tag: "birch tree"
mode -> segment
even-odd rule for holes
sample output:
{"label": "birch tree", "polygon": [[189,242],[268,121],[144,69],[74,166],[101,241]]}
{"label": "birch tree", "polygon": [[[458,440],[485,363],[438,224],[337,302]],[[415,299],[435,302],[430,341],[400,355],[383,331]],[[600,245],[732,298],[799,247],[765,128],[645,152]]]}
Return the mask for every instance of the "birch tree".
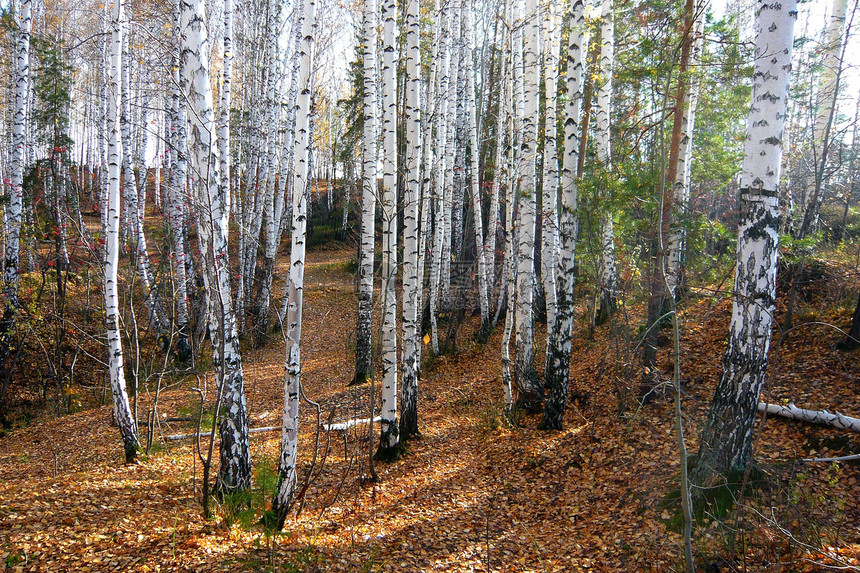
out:
{"label": "birch tree", "polygon": [[171,166],[167,195],[167,213],[171,236],[171,251],[175,276],[176,319],[177,337],[177,353],[180,358],[187,358],[190,354],[191,348],[188,342],[189,333],[188,283],[186,271],[187,179],[187,105],[182,93],[179,48],[181,40],[178,4],[174,12],[174,29],[176,48],[172,56],[173,89],[171,94],[170,115],[171,144],[170,148]]}
{"label": "birch tree", "polygon": [[123,442],[126,462],[135,461],[139,447],[136,422],[131,410],[126,389],[120,327],[118,283],[120,208],[120,167],[122,152],[122,143],[120,135],[120,119],[122,54],[124,7],[120,0],[113,4],[111,28],[110,73],[107,91],[108,182],[106,238],[104,258],[105,317],[108,345],[109,370],[114,418],[119,427]]}
{"label": "birch tree", "polygon": [[364,11],[364,74],[363,78],[364,86],[363,113],[364,117],[363,136],[363,173],[361,203],[361,215],[359,275],[359,297],[356,333],[356,348],[354,385],[363,383],[373,376],[371,365],[372,314],[373,302],[372,298],[374,277],[373,271],[374,261],[375,218],[377,186],[377,92],[376,88],[377,76],[376,56],[377,44],[377,0],[365,0]]}
{"label": "birch tree", "polygon": [[228,224],[230,209],[230,198],[226,188],[220,185],[217,143],[209,65],[210,52],[204,3],[199,0],[179,0],[181,23],[181,69],[183,76],[183,95],[190,105],[191,177],[198,213],[198,234],[200,238],[204,280],[211,307],[209,325],[212,336],[214,363],[219,374],[219,392],[222,398],[224,416],[219,426],[220,441],[220,464],[218,488],[223,494],[247,490],[250,486],[251,475],[244,379],[230,280],[228,245]]}
{"label": "birch tree", "polygon": [[599,276],[600,303],[596,322],[600,324],[606,321],[615,310],[615,292],[617,288],[614,248],[614,225],[612,209],[609,202],[611,195],[607,187],[612,166],[611,155],[610,121],[613,89],[612,83],[614,64],[614,25],[613,0],[603,0],[601,8],[601,24],[600,75],[597,80],[597,104],[595,108],[595,142],[597,161],[599,168],[599,199],[607,205],[601,216],[600,227],[600,253]]}
{"label": "birch tree", "polygon": [[817,229],[828,156],[831,151],[832,139],[831,134],[835,117],[837,99],[842,78],[844,62],[845,24],[847,8],[847,0],[834,0],[830,17],[825,33],[825,41],[823,61],[823,70],[816,99],[817,107],[814,119],[812,141],[812,173],[807,177],[803,202],[803,216],[798,236],[802,238],[812,233]]}
{"label": "birch tree", "polygon": [[286,318],[286,368],[284,386],[284,398],[277,492],[272,504],[272,510],[277,520],[277,528],[282,529],[295,494],[299,396],[301,389],[301,341],[307,214],[309,185],[311,145],[310,130],[311,80],[315,23],[315,0],[303,0],[300,19],[296,24],[301,30],[301,44],[298,56],[300,67],[295,108],[296,130],[296,166],[293,176],[291,250],[288,307]]}
{"label": "birch tree", "polygon": [[130,94],[131,76],[131,57],[128,50],[129,38],[125,36],[122,63],[122,114],[120,120],[122,139],[122,163],[125,205],[127,217],[128,237],[135,254],[138,275],[144,294],[144,298],[151,325],[162,348],[166,350],[168,323],[167,316],[155,283],[149,258],[144,230],[145,202],[141,202],[132,153],[133,144],[131,100]]}
{"label": "birch tree", "polygon": [[556,140],[557,136],[557,84],[560,37],[556,2],[550,2],[546,7],[545,53],[543,59],[543,73],[546,93],[545,104],[545,127],[543,159],[541,231],[541,275],[547,315],[547,325],[554,324],[557,308],[556,277],[557,256],[559,245],[558,210],[558,153]]}
{"label": "birch tree", "polygon": [[[4,214],[4,228],[5,256],[3,272],[4,288],[6,298],[3,316],[0,322],[0,374],[7,375],[8,363],[12,332],[15,325],[18,305],[20,239],[22,216],[23,182],[24,169],[26,158],[26,140],[25,133],[27,105],[29,91],[31,15],[31,0],[21,0],[19,11],[17,18],[18,32],[15,45],[14,64],[11,157],[11,184],[9,188],[8,201]],[[0,408],[5,408],[5,401]]]}
{"label": "birch tree", "polygon": [[539,15],[537,9],[537,0],[527,0],[524,18],[523,87],[524,106],[519,157],[521,182],[518,197],[518,225],[516,324],[516,362],[515,379],[519,395],[519,405],[528,411],[538,410],[543,399],[543,389],[534,367],[534,348],[533,313],[535,278],[534,258],[536,227],[536,148],[538,128],[538,92],[539,86],[537,57],[540,29]]}
{"label": "birch tree", "polygon": [[797,13],[796,1],[779,2],[759,0],[756,28],[752,101],[747,121],[747,131],[740,187],[738,241],[732,313],[727,347],[723,359],[723,370],[701,435],[698,462],[691,481],[701,486],[710,485],[713,476],[726,476],[733,470],[743,470],[750,461],[754,422],[767,368],[769,346],[775,308],[778,235],[778,191],[794,29]]}
{"label": "birch tree", "polygon": [[442,286],[445,229],[447,220],[445,202],[445,191],[448,179],[447,173],[450,159],[447,152],[448,111],[450,74],[452,57],[449,40],[451,9],[449,5],[441,8],[441,31],[438,37],[439,43],[437,53],[442,59],[439,66],[437,93],[438,97],[437,109],[433,119],[434,131],[436,135],[434,142],[437,157],[434,166],[433,208],[434,218],[429,285],[429,311],[431,331],[431,342],[434,355],[439,355],[438,326],[437,313]]}
{"label": "birch tree", "polygon": [[398,381],[397,340],[396,314],[397,310],[396,283],[397,255],[397,155],[396,126],[397,114],[396,53],[396,25],[397,15],[395,0],[384,0],[382,15],[383,21],[382,107],[383,157],[382,221],[382,311],[383,315],[382,332],[382,376],[381,435],[377,455],[381,459],[390,459],[398,454],[401,446],[397,416]]}
{"label": "birch tree", "polygon": [[700,64],[704,41],[703,31],[705,15],[705,6],[703,2],[695,2],[691,35],[691,50],[689,58],[689,66],[688,82],[684,95],[683,105],[684,113],[681,126],[680,147],[677,160],[676,177],[673,183],[673,203],[675,213],[670,228],[667,249],[667,278],[671,296],[677,297],[679,293],[678,288],[683,289],[683,266],[686,244],[686,227],[692,182],[691,177],[693,149],[693,137],[700,84],[697,70]]}
{"label": "birch tree", "polygon": [[481,320],[480,330],[478,336],[478,341],[485,342],[489,335],[490,323],[489,294],[487,256],[484,246],[480,181],[480,174],[477,115],[475,101],[476,86],[474,66],[474,51],[472,6],[465,6],[465,28],[464,32],[466,48],[465,57],[465,69],[467,80],[466,91],[469,131],[471,194],[477,262],[478,295]]}
{"label": "birch tree", "polygon": [[575,281],[574,273],[576,245],[578,230],[578,182],[577,171],[581,125],[580,116],[583,93],[586,60],[584,54],[589,43],[589,33],[585,20],[586,0],[573,0],[571,7],[570,28],[568,39],[566,84],[567,90],[564,112],[564,150],[561,189],[562,193],[559,226],[560,249],[557,264],[557,309],[553,322],[547,324],[549,329],[545,378],[547,396],[541,425],[543,429],[561,430],[569,386],[569,377],[573,330],[574,309],[573,300]]}
{"label": "birch tree", "polygon": [[421,86],[419,32],[419,0],[406,0],[406,92],[405,96],[406,158],[405,172],[406,186],[403,192],[404,249],[403,254],[402,318],[403,338],[403,348],[401,358],[402,371],[400,437],[404,438],[418,434],[417,388],[419,365],[419,290],[422,286],[423,273],[419,278],[418,269],[419,245],[418,229],[420,182],[421,135],[420,131],[421,121],[420,92]]}

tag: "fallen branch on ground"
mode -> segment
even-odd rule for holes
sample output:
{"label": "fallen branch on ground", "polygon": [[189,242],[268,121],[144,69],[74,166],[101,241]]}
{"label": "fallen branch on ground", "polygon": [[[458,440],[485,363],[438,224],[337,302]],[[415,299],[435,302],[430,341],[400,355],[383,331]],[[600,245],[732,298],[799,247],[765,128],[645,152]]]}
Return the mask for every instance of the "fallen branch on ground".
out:
{"label": "fallen branch on ground", "polygon": [[[369,424],[371,419],[367,418],[362,418],[360,419],[353,419],[336,423],[323,425],[322,428],[329,431],[345,431],[355,426]],[[378,422],[382,420],[382,416],[377,416],[373,418],[373,422]]]}
{"label": "fallen branch on ground", "polygon": [[[325,424],[321,425],[322,429],[328,431],[345,431],[355,426],[369,424],[369,418],[363,418],[361,419],[354,419],[331,424]],[[165,439],[169,441],[178,441],[184,439],[197,437],[198,433],[189,433],[185,434],[166,435]],[[273,426],[271,427],[261,427],[249,429],[249,434],[281,430],[281,426]],[[211,432],[200,433],[198,437],[207,437],[211,436]],[[376,416],[373,421],[377,422],[381,420],[381,416]]]}
{"label": "fallen branch on ground", "polygon": [[[167,435],[165,439],[169,441],[176,441],[189,438],[194,438],[198,437],[198,433],[190,433],[186,434]],[[272,427],[261,427],[249,429],[249,433],[256,433],[273,431],[277,431],[281,430],[281,426],[274,426]],[[207,432],[199,434],[199,437],[210,437],[212,432]]]}
{"label": "fallen branch on ground", "polygon": [[761,412],[767,411],[768,415],[775,415],[794,420],[808,422],[856,432],[860,432],[860,419],[846,416],[838,412],[832,413],[825,410],[816,411],[799,408],[792,404],[786,407],[762,402],[758,406],[758,411]]}

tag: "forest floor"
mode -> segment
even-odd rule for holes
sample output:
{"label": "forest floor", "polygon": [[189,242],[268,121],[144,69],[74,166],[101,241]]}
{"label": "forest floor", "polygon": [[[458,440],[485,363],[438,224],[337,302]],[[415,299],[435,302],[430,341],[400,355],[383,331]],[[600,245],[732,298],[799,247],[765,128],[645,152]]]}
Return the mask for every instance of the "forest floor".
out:
{"label": "forest floor", "polygon": [[[664,499],[677,485],[680,466],[670,393],[639,409],[636,400],[639,372],[631,342],[636,323],[624,308],[614,330],[603,326],[588,337],[584,319],[574,343],[571,398],[563,432],[537,431],[538,417],[524,416],[516,427],[504,423],[500,359],[501,327],[485,346],[472,342],[473,316],[458,331],[458,354],[426,362],[419,390],[420,439],[408,441],[408,451],[396,462],[375,464],[379,482],[368,482],[366,426],[320,436],[314,465],[317,419],[314,408],[301,404],[300,477],[314,470],[300,513],[292,511],[283,534],[271,537],[255,523],[268,498],[281,433],[252,433],[251,448],[257,487],[250,512],[218,505],[215,519],[203,519],[199,499],[201,468],[191,440],[159,442],[139,464],[124,465],[118,431],[111,424],[110,406],[88,409],[14,430],[0,440],[0,571],[39,571],[682,571],[681,537],[668,525],[675,511]],[[701,571],[820,571],[828,565],[860,566],[860,463],[802,463],[799,458],[860,453],[860,437],[837,430],[760,416],[755,447],[761,487],[749,490],[724,520],[708,520],[695,530],[694,546]],[[351,388],[356,297],[348,264],[353,250],[318,247],[309,252],[305,280],[303,379],[306,396],[320,404],[323,422],[367,417],[369,387]],[[812,325],[794,330],[782,344],[773,346],[764,400],[860,416],[860,351],[835,351],[840,334],[828,326]],[[719,374],[731,303],[724,291],[691,293],[681,313],[682,374],[687,443],[692,454]],[[243,352],[251,427],[279,426],[283,399],[283,344],[276,335],[267,345]],[[187,417],[199,401],[190,388],[202,382],[192,378],[163,390],[158,408],[159,417]],[[851,318],[845,304],[796,319],[844,326]],[[195,431],[192,423],[164,423],[155,436]],[[660,366],[669,373],[668,344],[661,348]],[[140,412],[149,410],[152,394],[141,396]],[[210,405],[214,396],[212,377],[205,384]],[[857,279],[845,287],[856,298]]]}

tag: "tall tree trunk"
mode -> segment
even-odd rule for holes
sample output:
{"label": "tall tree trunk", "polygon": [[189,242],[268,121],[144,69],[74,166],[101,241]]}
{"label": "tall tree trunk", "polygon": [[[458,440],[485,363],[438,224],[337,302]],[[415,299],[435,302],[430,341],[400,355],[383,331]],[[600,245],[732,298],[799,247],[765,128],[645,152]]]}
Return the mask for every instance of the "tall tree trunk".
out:
{"label": "tall tree trunk", "polygon": [[402,439],[418,434],[417,385],[419,368],[418,355],[419,335],[418,292],[421,287],[418,272],[419,242],[418,237],[419,198],[420,192],[421,124],[420,91],[421,87],[419,34],[420,30],[419,13],[419,0],[406,0],[406,118],[406,159],[405,172],[406,186],[403,192],[403,210],[404,232],[402,306],[403,347],[401,359],[401,370],[402,374],[400,435]]}
{"label": "tall tree trunk", "polygon": [[109,182],[108,201],[104,208],[108,211],[104,263],[105,315],[108,344],[109,367],[114,419],[119,427],[123,442],[126,462],[134,461],[139,449],[136,422],[131,410],[126,390],[121,335],[119,329],[118,265],[119,261],[120,193],[120,164],[122,153],[122,142],[120,136],[121,68],[122,64],[123,3],[117,0],[114,5],[111,26],[110,76],[108,88],[107,130],[108,140],[108,176]]}
{"label": "tall tree trunk", "polygon": [[534,367],[534,351],[533,312],[535,281],[534,257],[536,228],[536,148],[538,128],[538,90],[539,86],[537,53],[539,42],[540,26],[537,0],[527,0],[524,21],[523,89],[524,103],[520,148],[521,183],[518,195],[518,227],[516,323],[516,359],[515,380],[519,394],[518,405],[528,411],[539,411],[543,398],[543,389]]}
{"label": "tall tree trunk", "polygon": [[684,96],[684,115],[682,121],[680,142],[673,196],[674,214],[670,223],[667,260],[667,276],[671,296],[678,297],[684,288],[684,265],[686,245],[686,229],[689,224],[688,215],[691,187],[692,154],[696,112],[699,92],[698,70],[704,43],[703,31],[705,15],[705,7],[702,2],[695,2],[694,7],[692,34],[688,70],[688,80]]}
{"label": "tall tree trunk", "polygon": [[295,494],[299,396],[301,389],[301,338],[303,303],[303,285],[306,243],[307,209],[309,186],[309,164],[312,141],[310,137],[311,77],[313,66],[313,48],[315,28],[315,0],[303,0],[300,17],[296,25],[300,27],[302,39],[298,54],[299,60],[298,89],[295,107],[296,131],[295,144],[297,148],[296,158],[297,162],[293,176],[291,261],[289,282],[288,309],[286,316],[287,341],[286,346],[286,369],[284,385],[284,399],[277,491],[271,508],[277,519],[277,528],[282,529]]}
{"label": "tall tree trunk", "polygon": [[574,316],[575,256],[578,229],[578,182],[577,172],[580,132],[586,125],[580,125],[580,114],[583,95],[585,53],[589,43],[589,35],[585,20],[586,0],[573,0],[567,54],[567,98],[565,104],[564,127],[564,148],[562,178],[562,197],[559,221],[560,248],[557,266],[557,310],[554,320],[547,325],[549,330],[545,379],[547,395],[541,428],[561,430],[568,392]]}
{"label": "tall tree trunk", "polygon": [[612,81],[614,70],[614,17],[612,0],[603,0],[601,18],[600,77],[597,81],[597,105],[595,111],[595,144],[599,169],[598,178],[598,197],[605,205],[605,209],[601,216],[600,229],[600,275],[599,279],[600,301],[595,323],[601,324],[608,320],[614,312],[616,301],[617,280],[614,250],[614,233],[613,210],[611,206],[611,194],[607,188],[611,173],[611,145],[610,126],[613,91]]}
{"label": "tall tree trunk", "polygon": [[456,117],[458,94],[458,83],[460,64],[459,38],[461,31],[461,0],[451,0],[447,10],[450,28],[450,33],[447,38],[448,61],[446,78],[447,94],[446,111],[442,118],[445,125],[445,162],[443,191],[441,207],[443,211],[440,278],[440,295],[443,305],[450,305],[450,293],[452,270],[452,259],[459,254],[453,250],[453,243],[455,203],[455,172],[457,168],[457,132]]}
{"label": "tall tree trunk", "polygon": [[819,90],[816,98],[817,110],[814,121],[812,147],[812,173],[807,177],[803,209],[803,217],[798,236],[802,238],[814,233],[818,226],[827,161],[832,142],[831,135],[836,109],[843,68],[845,64],[843,49],[847,0],[834,0],[825,38],[823,69]]}
{"label": "tall tree trunk", "polygon": [[361,384],[374,375],[372,368],[372,324],[374,269],[375,214],[378,188],[377,179],[377,69],[376,62],[377,40],[377,0],[365,0],[364,15],[364,88],[363,111],[364,116],[363,137],[363,178],[361,204],[362,208],[359,271],[359,294],[358,315],[356,331],[356,347],[354,384]]}
{"label": "tall tree trunk", "polygon": [[199,0],[179,0],[181,17],[183,92],[190,105],[191,151],[191,176],[197,202],[198,224],[205,284],[211,307],[209,324],[213,343],[213,362],[219,373],[219,390],[223,397],[224,415],[219,427],[221,464],[218,481],[218,490],[223,493],[241,492],[250,488],[251,474],[244,380],[231,287],[228,244],[229,198],[219,180],[219,165],[209,65],[210,52],[204,3]]}
{"label": "tall tree trunk", "polygon": [[474,67],[474,52],[472,7],[468,4],[464,7],[465,13],[465,29],[464,33],[466,46],[465,55],[466,88],[467,110],[469,126],[470,167],[472,207],[477,261],[478,265],[477,272],[478,294],[481,322],[478,340],[483,343],[489,338],[490,320],[488,274],[483,234],[481,190],[479,156],[480,158],[480,148],[478,144],[478,129],[476,113],[476,87]]}
{"label": "tall tree trunk", "polygon": [[167,331],[169,322],[155,283],[149,258],[144,228],[145,203],[141,203],[135,172],[132,152],[133,144],[130,88],[131,66],[129,50],[129,40],[126,36],[123,43],[122,74],[122,114],[120,120],[122,135],[122,163],[124,191],[127,218],[128,238],[134,250],[138,273],[150,322],[159,344],[165,351],[169,338]]}
{"label": "tall tree trunk", "polygon": [[437,314],[443,283],[442,275],[444,271],[445,241],[446,227],[449,227],[447,214],[449,210],[446,206],[446,192],[451,164],[451,159],[448,154],[448,124],[450,72],[452,68],[452,54],[449,29],[451,16],[451,6],[443,6],[441,16],[441,32],[439,36],[438,57],[442,58],[438,80],[437,99],[437,109],[433,120],[435,136],[434,142],[437,159],[434,166],[434,187],[433,192],[434,232],[431,255],[429,302],[429,312],[431,331],[431,342],[434,355],[438,355],[440,351],[438,337],[438,323]]}
{"label": "tall tree trunk", "polygon": [[547,27],[545,37],[545,49],[543,61],[543,68],[546,93],[545,116],[546,117],[543,153],[541,232],[541,276],[547,315],[547,336],[555,319],[557,304],[556,280],[559,244],[558,188],[557,111],[557,81],[559,70],[559,56],[560,32],[556,5],[553,1],[548,7]]}
{"label": "tall tree trunk", "polygon": [[[506,309],[501,348],[502,372],[502,381],[506,415],[510,416],[514,409],[510,343],[514,328],[516,283],[515,234],[514,217],[516,192],[518,180],[518,171],[515,159],[515,147],[514,143],[515,131],[513,127],[517,119],[517,114],[510,115],[511,96],[520,92],[512,85],[513,81],[508,83],[503,80],[503,96],[500,102],[500,107],[504,107],[507,120],[503,127],[507,135],[505,161],[506,159],[507,182],[505,193],[505,233],[504,256],[502,272],[502,282],[497,312],[504,305]],[[511,30],[511,44],[515,44],[518,34],[512,30],[512,6],[515,2],[507,2],[504,13],[506,30]],[[511,81],[517,76],[517,63],[514,57],[514,50],[510,49],[504,56],[506,61],[510,59]],[[500,126],[499,134],[504,133]]]}
{"label": "tall tree trunk", "polygon": [[674,97],[673,122],[665,176],[658,188],[658,220],[651,243],[651,267],[646,331],[643,346],[643,373],[641,393],[645,396],[656,384],[656,367],[659,332],[665,310],[668,306],[666,297],[674,294],[666,291],[669,284],[666,274],[667,260],[667,250],[672,219],[674,198],[678,194],[675,185],[679,177],[683,178],[685,174],[679,172],[681,165],[681,145],[684,134],[684,123],[687,113],[685,106],[688,102],[689,63],[693,39],[694,17],[694,0],[686,0],[681,28],[681,46],[677,82]]}
{"label": "tall tree trunk", "polygon": [[170,141],[171,157],[170,179],[167,192],[167,212],[171,235],[171,248],[175,278],[176,316],[177,341],[176,345],[177,355],[181,360],[190,357],[192,349],[188,342],[190,327],[188,303],[188,281],[186,256],[187,250],[186,240],[187,210],[187,106],[181,91],[180,59],[178,49],[180,38],[179,14],[177,9],[175,22],[177,49],[173,57],[173,66],[174,86],[171,97],[170,119],[171,137]]}
{"label": "tall tree trunk", "polygon": [[[18,303],[20,238],[22,215],[23,191],[23,176],[26,159],[26,142],[25,131],[29,85],[29,67],[31,20],[31,0],[21,0],[20,9],[17,19],[18,31],[15,49],[14,72],[14,83],[11,162],[11,186],[8,197],[8,203],[4,212],[4,222],[5,256],[3,272],[4,288],[6,299],[3,315],[0,321],[0,377],[7,378],[9,374],[12,336],[17,317]],[[6,385],[4,381],[3,386],[3,394],[0,398],[0,421],[5,421],[6,407]]]}
{"label": "tall tree trunk", "polygon": [[[503,151],[504,147],[503,143],[505,130],[507,126],[510,94],[507,63],[508,59],[503,49],[499,89],[498,111],[496,133],[496,145],[493,166],[493,179],[491,187],[491,201],[488,216],[487,231],[484,246],[488,277],[490,281],[489,294],[494,296],[493,291],[496,273],[495,266],[498,228],[501,222],[500,213]],[[497,307],[502,305],[502,291],[500,287]],[[505,2],[503,1],[502,12],[506,11]],[[503,30],[503,39],[506,34]]]}
{"label": "tall tree trunk", "polygon": [[383,315],[382,332],[382,374],[381,435],[377,455],[380,459],[388,459],[398,454],[400,448],[399,431],[397,416],[398,376],[396,311],[397,313],[396,278],[397,256],[397,221],[398,215],[397,192],[397,144],[396,139],[397,117],[396,54],[397,46],[395,37],[397,12],[395,0],[384,0],[382,15],[383,19],[382,111],[383,159],[382,219],[383,231],[382,258],[382,311]]}
{"label": "tall tree trunk", "polygon": [[740,188],[738,242],[733,307],[728,344],[723,361],[723,371],[701,436],[698,463],[691,481],[701,486],[710,485],[713,476],[727,477],[732,470],[742,470],[750,463],[753,428],[762,387],[765,380],[776,293],[778,226],[778,186],[780,173],[783,135],[797,6],[795,0],[789,0],[780,4],[760,0],[756,27],[755,71],[753,76],[752,103],[747,122],[747,134]]}

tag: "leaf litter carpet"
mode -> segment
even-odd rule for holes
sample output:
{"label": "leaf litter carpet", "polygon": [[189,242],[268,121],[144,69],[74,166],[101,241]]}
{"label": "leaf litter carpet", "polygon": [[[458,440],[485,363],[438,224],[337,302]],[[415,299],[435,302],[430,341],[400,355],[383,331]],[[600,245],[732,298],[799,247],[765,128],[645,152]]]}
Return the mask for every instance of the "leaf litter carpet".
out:
{"label": "leaf litter carpet", "polygon": [[[666,526],[672,512],[661,501],[677,483],[679,464],[669,397],[637,410],[635,399],[636,363],[615,330],[601,329],[590,339],[579,333],[575,339],[570,403],[563,432],[540,432],[535,417],[523,417],[517,428],[503,422],[499,328],[485,347],[472,343],[470,317],[458,333],[459,353],[425,364],[419,391],[420,439],[409,440],[407,453],[394,463],[376,463],[379,483],[368,481],[366,425],[345,432],[317,433],[317,410],[301,403],[300,481],[313,474],[299,508],[288,517],[284,533],[270,539],[255,522],[268,494],[258,493],[254,515],[231,516],[227,507],[216,507],[216,519],[203,520],[199,500],[201,469],[191,440],[165,442],[138,465],[123,465],[118,430],[111,426],[110,406],[87,410],[14,431],[0,441],[0,570],[32,571],[682,571],[681,538]],[[797,457],[855,454],[860,448],[857,435],[769,418],[757,430],[756,456],[778,484],[764,499],[753,495],[743,502],[752,508],[739,519],[745,533],[730,546],[724,528],[704,524],[694,540],[700,567],[710,571],[819,571],[826,564],[856,566],[860,524],[858,464],[800,464]],[[370,387],[351,388],[356,297],[345,263],[352,252],[318,249],[311,252],[306,270],[303,380],[307,398],[319,403],[321,423],[368,417]],[[837,334],[822,328],[791,337],[773,355],[766,399],[860,415],[858,352],[834,352]],[[693,299],[682,316],[684,403],[688,444],[691,454],[719,373],[730,302],[719,298]],[[277,333],[260,349],[246,349],[243,355],[251,427],[279,426],[283,392],[283,345]],[[279,431],[251,435],[252,458],[258,482],[276,467]],[[161,418],[179,416],[197,403],[194,377],[163,392],[158,408]],[[155,436],[195,431],[192,424],[164,423]],[[771,524],[756,513],[774,500],[784,501]],[[213,379],[205,381],[208,405],[214,401]],[[668,349],[662,348],[661,368],[670,373]],[[152,394],[141,395],[140,412],[149,410]],[[844,324],[847,313],[825,318]]]}

